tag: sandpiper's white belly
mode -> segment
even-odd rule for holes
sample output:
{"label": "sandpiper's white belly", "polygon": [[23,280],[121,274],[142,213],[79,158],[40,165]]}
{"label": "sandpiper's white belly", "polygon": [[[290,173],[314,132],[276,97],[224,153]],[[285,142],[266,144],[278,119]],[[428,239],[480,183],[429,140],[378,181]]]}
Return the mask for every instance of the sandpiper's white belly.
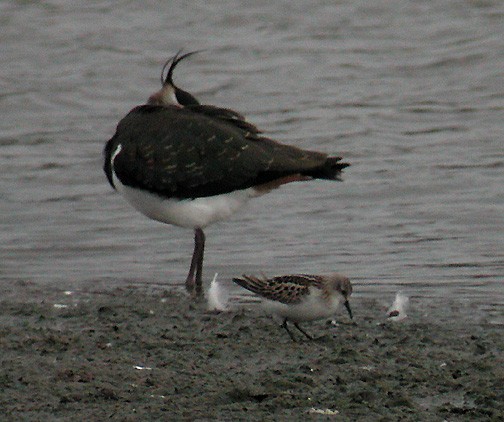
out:
{"label": "sandpiper's white belly", "polygon": [[304,297],[302,302],[297,304],[286,304],[276,301],[264,299],[262,305],[266,312],[296,322],[311,321],[331,317],[337,310],[342,300],[341,295],[334,294],[327,298],[322,297],[320,289],[311,288],[310,294]]}

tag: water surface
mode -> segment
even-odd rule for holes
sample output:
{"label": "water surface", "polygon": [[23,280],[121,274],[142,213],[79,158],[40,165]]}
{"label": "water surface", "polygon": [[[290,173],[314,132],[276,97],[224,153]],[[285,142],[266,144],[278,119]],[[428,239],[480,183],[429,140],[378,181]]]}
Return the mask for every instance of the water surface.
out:
{"label": "water surface", "polygon": [[504,8],[501,1],[398,2],[312,1],[267,2],[223,1],[218,6],[205,2],[103,1],[74,5],[64,1],[35,2],[6,0],[0,6],[2,65],[0,69],[0,165],[2,176],[0,191],[0,277],[3,284],[22,279],[61,289],[89,289],[128,284],[180,284],[185,278],[192,250],[192,232],[153,222],[134,211],[107,183],[101,168],[103,147],[121,117],[159,88],[159,73],[164,60],[181,48],[207,50],[181,64],[175,76],[177,83],[205,102],[236,109],[274,138],[295,145],[343,155],[353,165],[346,171],[344,183],[317,182],[292,184],[255,201],[229,221],[207,228],[206,280],[216,272],[225,283],[240,273],[342,272],[354,279],[356,295],[371,295],[391,302],[395,291],[403,288],[416,302],[435,299],[439,305],[448,297],[474,304],[484,316],[502,322],[504,295],[504,25]]}

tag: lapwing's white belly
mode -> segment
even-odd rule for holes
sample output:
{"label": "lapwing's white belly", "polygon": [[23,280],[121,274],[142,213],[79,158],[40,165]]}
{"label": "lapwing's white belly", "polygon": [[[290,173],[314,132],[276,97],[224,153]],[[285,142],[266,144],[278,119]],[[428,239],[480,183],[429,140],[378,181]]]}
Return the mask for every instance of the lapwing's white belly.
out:
{"label": "lapwing's white belly", "polygon": [[166,223],[173,224],[182,227],[194,228],[198,227],[203,228],[212,223],[228,218],[240,208],[252,197],[256,196],[254,188],[231,192],[231,193],[208,197],[178,200],[173,198],[169,199],[164,199],[156,194],[123,185],[117,178],[114,178],[114,183],[117,189],[133,207],[151,219]]}
{"label": "lapwing's white belly", "polygon": [[334,294],[328,298],[322,297],[320,290],[312,288],[310,294],[304,297],[302,302],[297,304],[286,304],[273,300],[263,299],[262,306],[267,313],[276,315],[282,318],[286,318],[292,321],[296,322],[311,321],[326,318],[333,316],[342,301],[342,297],[338,294]]}
{"label": "lapwing's white belly", "polygon": [[260,195],[262,193],[253,188],[249,188],[219,195],[192,199],[178,199],[174,198],[166,199],[158,195],[140,189],[127,186],[121,183],[114,170],[114,160],[121,151],[122,147],[119,143],[111,158],[112,176],[114,185],[117,189],[133,207],[151,219],[166,223],[189,228],[202,228],[214,222],[228,218],[246,203],[249,199]]}

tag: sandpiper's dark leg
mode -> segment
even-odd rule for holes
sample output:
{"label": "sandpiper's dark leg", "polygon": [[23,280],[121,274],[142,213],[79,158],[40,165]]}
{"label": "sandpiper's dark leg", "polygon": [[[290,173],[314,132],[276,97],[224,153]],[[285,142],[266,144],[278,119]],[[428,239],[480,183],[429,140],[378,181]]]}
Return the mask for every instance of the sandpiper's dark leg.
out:
{"label": "sandpiper's dark leg", "polygon": [[296,340],[294,336],[290,330],[289,329],[287,323],[287,318],[285,318],[281,326],[283,328],[286,330],[293,341],[296,342]]}
{"label": "sandpiper's dark leg", "polygon": [[347,310],[351,320],[352,318],[353,320],[353,316],[351,308],[348,300],[345,300],[344,305]]}
{"label": "sandpiper's dark leg", "polygon": [[313,340],[313,337],[304,331],[298,324],[299,323],[294,323],[294,326],[309,339],[312,340]]}
{"label": "sandpiper's dark leg", "polygon": [[200,228],[195,228],[195,246],[191,262],[190,269],[186,281],[186,288],[189,292],[194,293],[197,295],[201,295],[203,290],[202,287],[202,272],[204,252],[205,238],[204,231]]}

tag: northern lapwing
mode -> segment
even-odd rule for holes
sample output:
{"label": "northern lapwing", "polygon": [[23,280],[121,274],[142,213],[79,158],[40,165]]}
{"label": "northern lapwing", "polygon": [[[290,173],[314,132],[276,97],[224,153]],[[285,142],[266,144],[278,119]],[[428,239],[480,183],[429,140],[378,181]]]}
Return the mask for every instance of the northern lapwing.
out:
{"label": "northern lapwing", "polygon": [[[150,96],[147,104],[135,107],[119,122],[115,134],[107,143],[104,150],[105,159],[104,170],[111,186],[121,193],[132,206],[153,220],[193,229],[195,234],[195,246],[189,271],[185,284],[190,293],[202,294],[202,272],[205,236],[203,230],[209,224],[228,218],[250,199],[264,194],[286,183],[315,179],[340,180],[341,171],[350,164],[341,162],[341,157],[331,157],[324,153],[305,150],[292,146],[282,144],[261,135],[260,131],[240,114],[232,110],[209,105],[201,105],[193,95],[177,87],[173,81],[173,72],[179,62],[195,52],[183,55],[179,52],[164,65],[161,78],[163,88]],[[165,70],[169,65],[167,76],[163,77]]]}

